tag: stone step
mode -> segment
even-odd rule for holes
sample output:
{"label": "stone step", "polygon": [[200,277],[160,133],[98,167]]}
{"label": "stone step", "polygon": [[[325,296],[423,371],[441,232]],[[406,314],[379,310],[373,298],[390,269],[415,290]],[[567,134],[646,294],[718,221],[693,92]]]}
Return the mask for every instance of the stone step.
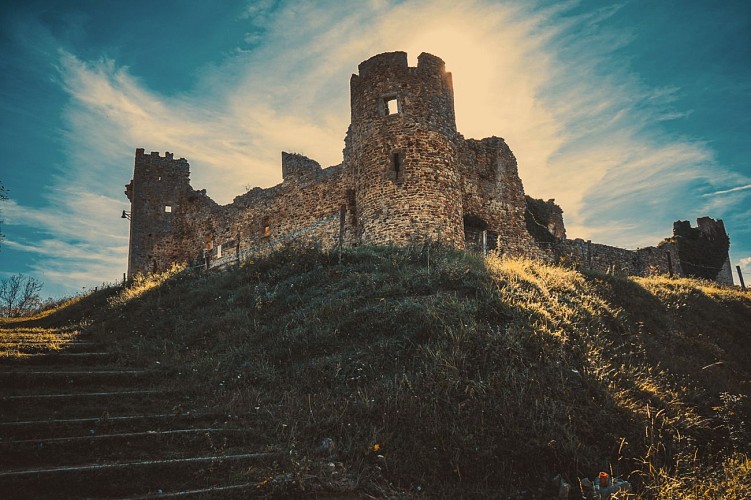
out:
{"label": "stone step", "polygon": [[85,366],[110,361],[115,357],[112,353],[104,352],[79,352],[53,351],[49,352],[26,353],[16,357],[0,357],[0,367],[16,366],[21,367],[29,365],[42,365],[50,367],[57,366],[67,366],[72,364]]}
{"label": "stone step", "polygon": [[82,341],[61,342],[55,344],[55,348],[51,347],[49,343],[45,342],[27,341],[21,342],[0,342],[0,353],[16,354],[54,352],[80,352],[98,350],[104,350],[102,345],[96,342]]}
{"label": "stone step", "polygon": [[69,333],[58,333],[51,331],[37,332],[39,331],[17,331],[4,329],[0,329],[0,343],[29,342],[51,343],[56,342],[67,342],[71,341],[82,340],[80,335]]}
{"label": "stone step", "polygon": [[[162,490],[157,491],[158,498],[181,498],[196,497],[205,499],[208,498],[249,498],[254,496],[250,493],[258,488],[256,483],[245,482],[240,484],[220,485],[209,487],[187,490],[166,492]],[[143,500],[155,498],[155,493],[150,494],[127,497],[123,500]],[[320,497],[324,499],[329,497]]]}
{"label": "stone step", "polygon": [[97,415],[112,415],[134,413],[168,413],[186,401],[177,400],[173,392],[145,387],[137,388],[110,386],[97,386],[84,389],[78,388],[58,388],[54,389],[40,388],[38,392],[29,392],[0,396],[0,421],[11,422],[37,419],[41,417],[52,419],[85,418]]}
{"label": "stone step", "polygon": [[159,459],[152,459],[96,462],[67,466],[17,468],[0,472],[0,489],[7,498],[22,499],[101,497],[135,497],[139,496],[158,497],[160,492],[201,490],[232,484],[255,482],[261,478],[253,476],[261,465],[270,466],[272,462],[283,455],[278,452],[229,452],[225,454],[200,454]]}
{"label": "stone step", "polygon": [[119,386],[139,384],[159,373],[152,370],[144,370],[124,369],[115,367],[111,368],[95,367],[83,367],[76,369],[68,367],[59,369],[48,369],[40,367],[1,366],[0,371],[0,386],[6,394],[11,393],[15,390],[24,390],[32,388],[36,390],[41,387],[49,388],[64,387],[85,387],[100,384],[118,385]]}
{"label": "stone step", "polygon": [[0,422],[0,441],[65,437],[110,433],[119,433],[152,430],[165,430],[183,427],[206,427],[221,424],[226,424],[228,420],[225,415],[214,413],[199,413],[178,409],[167,413],[143,414],[111,415],[107,414],[80,418],[40,419]]}
{"label": "stone step", "polygon": [[251,429],[224,427],[185,428],[85,435],[53,438],[0,441],[0,470],[5,469],[28,467],[56,467],[77,465],[100,461],[130,461],[156,459],[167,459],[190,452],[198,454],[218,453],[230,449],[237,449],[251,445],[258,449],[266,444]]}

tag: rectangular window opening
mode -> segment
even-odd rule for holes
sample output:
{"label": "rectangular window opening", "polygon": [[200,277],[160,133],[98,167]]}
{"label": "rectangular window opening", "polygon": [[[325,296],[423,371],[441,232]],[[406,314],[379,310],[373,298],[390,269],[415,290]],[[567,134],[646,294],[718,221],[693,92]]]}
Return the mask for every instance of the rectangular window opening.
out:
{"label": "rectangular window opening", "polygon": [[268,216],[264,217],[263,217],[262,221],[263,235],[265,237],[269,237],[271,232],[270,224],[270,220]]}
{"label": "rectangular window opening", "polygon": [[400,152],[392,152],[392,166],[394,174],[394,180],[400,180],[401,178],[402,164],[402,160]]}
{"label": "rectangular window opening", "polygon": [[391,115],[399,113],[399,109],[398,98],[394,97],[390,98],[385,98],[385,107],[386,115]]}
{"label": "rectangular window opening", "polygon": [[170,205],[165,205],[164,210],[165,213],[171,213],[172,211],[172,206]]}

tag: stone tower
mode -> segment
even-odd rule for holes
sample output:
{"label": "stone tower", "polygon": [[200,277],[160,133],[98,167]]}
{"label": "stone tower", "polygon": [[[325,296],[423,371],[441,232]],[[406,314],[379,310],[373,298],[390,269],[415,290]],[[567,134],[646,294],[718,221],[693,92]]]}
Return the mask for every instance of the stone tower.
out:
{"label": "stone tower", "polygon": [[391,52],[377,55],[361,63],[358,75],[351,76],[351,124],[346,138],[345,163],[349,169],[354,192],[353,201],[357,234],[362,244],[407,244],[413,241],[436,240],[458,247],[464,247],[461,183],[458,161],[453,89],[451,74],[446,72],[444,62],[438,57],[425,53],[419,55],[417,67],[408,67],[406,52]]}
{"label": "stone tower", "polygon": [[183,158],[175,160],[168,151],[163,158],[159,153],[144,154],[144,148],[136,150],[133,179],[126,187],[125,193],[131,202],[130,243],[128,261],[128,277],[140,272],[150,272],[163,271],[169,267],[173,261],[180,260],[172,255],[177,235],[175,229],[174,218],[179,209],[178,201],[184,198],[185,193],[192,191],[189,182],[189,163]]}

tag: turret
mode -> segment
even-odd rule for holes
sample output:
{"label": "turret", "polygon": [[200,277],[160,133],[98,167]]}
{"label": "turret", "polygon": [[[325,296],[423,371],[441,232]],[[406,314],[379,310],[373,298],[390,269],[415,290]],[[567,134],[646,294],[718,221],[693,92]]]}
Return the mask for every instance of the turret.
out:
{"label": "turret", "polygon": [[183,158],[174,160],[172,153],[166,152],[164,158],[157,152],[146,155],[143,149],[136,149],[133,180],[126,187],[126,193],[131,203],[130,238],[128,266],[128,277],[138,274],[165,270],[172,263],[164,256],[169,254],[170,241],[175,237],[173,218],[180,209],[178,202],[188,192],[192,190],[189,184],[189,163]]}
{"label": "turret", "polygon": [[459,247],[463,246],[462,205],[456,143],[457,139],[451,74],[445,71],[445,64],[440,58],[424,53],[419,56],[417,67],[408,67],[406,52],[392,52],[375,56],[360,64],[359,74],[351,76],[351,122],[345,149],[345,162],[350,169],[355,193],[355,213],[360,241],[367,244],[406,244],[417,241],[438,240]]}

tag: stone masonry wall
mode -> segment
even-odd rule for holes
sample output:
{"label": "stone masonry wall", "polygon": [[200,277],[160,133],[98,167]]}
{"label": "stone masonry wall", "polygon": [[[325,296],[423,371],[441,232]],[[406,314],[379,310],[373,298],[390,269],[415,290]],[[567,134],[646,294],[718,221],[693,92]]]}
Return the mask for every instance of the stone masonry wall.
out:
{"label": "stone masonry wall", "polygon": [[451,75],[445,72],[443,61],[428,54],[420,54],[417,67],[408,67],[406,52],[394,52],[375,56],[359,65],[359,74],[351,77],[351,104],[352,118],[345,149],[345,162],[352,171],[355,193],[358,234],[362,243],[403,245],[418,241],[432,240],[462,247],[463,235],[460,183],[455,142],[456,136]]}
{"label": "stone masonry wall", "polygon": [[147,156],[142,149],[137,149],[135,157],[134,176],[131,182],[126,187],[126,194],[131,201],[130,242],[128,264],[128,275],[166,270],[172,263],[184,260],[186,241],[191,232],[186,232],[176,220],[187,215],[196,219],[218,206],[205,195],[205,191],[199,192],[192,189],[189,183],[189,164],[184,158],[174,159],[172,153],[166,152],[164,158],[154,151]]}
{"label": "stone masonry wall", "polygon": [[655,247],[648,247],[635,250],[629,250],[578,239],[571,240],[565,239],[553,243],[553,249],[558,263],[584,270],[588,270],[621,275],[646,276],[660,274],[673,274],[681,277],[683,273],[676,245],[666,241]]}
{"label": "stone masonry wall", "polygon": [[[508,146],[503,139],[495,137],[479,140],[469,139],[460,141],[460,155],[459,160],[462,177],[462,199],[465,227],[469,228],[473,226],[488,231],[496,241],[491,243],[491,249],[513,256],[527,256],[547,259],[548,257],[526,230],[524,216],[526,207],[523,187],[518,172],[516,159]],[[467,231],[467,245],[471,245],[477,231]]]}

